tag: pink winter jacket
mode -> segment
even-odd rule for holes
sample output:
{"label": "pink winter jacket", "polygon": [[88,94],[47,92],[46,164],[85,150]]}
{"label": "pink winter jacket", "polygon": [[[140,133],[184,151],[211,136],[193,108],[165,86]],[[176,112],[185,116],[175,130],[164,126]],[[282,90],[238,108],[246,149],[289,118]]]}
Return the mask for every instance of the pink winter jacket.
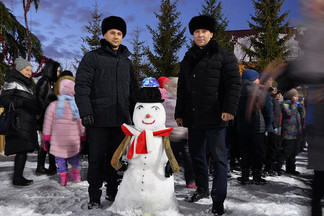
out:
{"label": "pink winter jacket", "polygon": [[[80,152],[80,137],[85,135],[85,129],[82,125],[80,119],[75,119],[69,103],[68,101],[65,101],[65,104],[62,117],[60,118],[56,117],[57,105],[57,101],[53,101],[47,108],[45,115],[43,127],[43,135],[50,135],[50,153],[56,157],[65,158],[69,158],[76,155]],[[66,95],[74,96],[74,82],[68,79],[63,79],[59,84],[59,95],[65,94]]]}

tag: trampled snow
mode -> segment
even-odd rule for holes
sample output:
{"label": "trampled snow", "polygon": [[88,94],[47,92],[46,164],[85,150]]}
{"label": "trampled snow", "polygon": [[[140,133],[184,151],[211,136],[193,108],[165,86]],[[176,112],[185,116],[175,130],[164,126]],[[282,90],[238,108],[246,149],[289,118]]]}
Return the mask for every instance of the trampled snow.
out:
{"label": "trampled snow", "polygon": [[[102,205],[102,209],[90,210],[87,209],[88,197],[88,184],[86,180],[87,166],[87,158],[82,158],[82,182],[77,184],[69,182],[66,187],[59,186],[59,176],[36,176],[35,173],[37,157],[37,153],[30,153],[28,157],[24,174],[26,178],[34,180],[34,184],[26,187],[13,186],[11,181],[13,172],[13,156],[6,157],[0,154],[0,216],[33,216],[48,215],[46,216],[69,215],[81,216],[88,215],[117,215],[108,210],[112,203],[104,199],[105,191],[103,186]],[[307,163],[306,153],[304,152],[297,157],[297,170],[301,172],[301,176],[294,176],[285,174],[277,177],[267,177],[268,184],[264,185],[247,185],[243,186],[239,184],[236,178],[240,176],[240,171],[234,171],[231,178],[228,181],[228,194],[225,203],[225,215],[238,216],[305,216],[310,215],[310,199],[311,193],[310,184],[313,172],[314,171],[306,169]],[[211,215],[210,211],[212,202],[211,198],[202,199],[196,203],[189,203],[184,200],[186,196],[194,192],[194,190],[186,188],[182,171],[174,175],[175,179],[175,190],[180,209],[181,215],[189,215],[196,216]],[[126,216],[136,215],[136,212],[122,212]],[[162,212],[157,215],[164,216],[173,216],[168,212]]]}

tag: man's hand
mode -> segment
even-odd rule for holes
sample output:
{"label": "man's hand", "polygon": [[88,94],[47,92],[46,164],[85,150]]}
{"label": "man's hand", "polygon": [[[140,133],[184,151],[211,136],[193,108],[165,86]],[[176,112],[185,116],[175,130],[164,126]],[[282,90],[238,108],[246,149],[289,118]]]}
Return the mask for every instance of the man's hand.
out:
{"label": "man's hand", "polygon": [[82,118],[82,124],[85,128],[89,128],[93,126],[94,124],[94,119],[93,115],[88,115],[83,117]]}
{"label": "man's hand", "polygon": [[234,115],[233,115],[229,113],[222,113],[221,118],[223,121],[227,121],[232,120],[234,119]]}

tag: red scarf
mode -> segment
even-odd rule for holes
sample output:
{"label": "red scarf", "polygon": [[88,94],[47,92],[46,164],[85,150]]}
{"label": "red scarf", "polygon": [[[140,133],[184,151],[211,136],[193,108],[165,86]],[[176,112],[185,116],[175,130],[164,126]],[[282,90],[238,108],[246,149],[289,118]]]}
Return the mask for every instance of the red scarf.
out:
{"label": "red scarf", "polygon": [[[146,130],[143,130],[138,136],[134,138],[129,150],[127,156],[128,159],[132,159],[132,158],[134,154],[134,150],[135,140],[137,140],[136,149],[136,154],[148,154],[148,151],[146,139]],[[169,128],[165,129],[156,131],[153,132],[153,136],[169,136],[169,135],[173,129],[174,128]],[[123,131],[125,134],[126,135],[137,136],[134,134],[123,124],[121,127]],[[136,130],[135,127],[134,130]]]}

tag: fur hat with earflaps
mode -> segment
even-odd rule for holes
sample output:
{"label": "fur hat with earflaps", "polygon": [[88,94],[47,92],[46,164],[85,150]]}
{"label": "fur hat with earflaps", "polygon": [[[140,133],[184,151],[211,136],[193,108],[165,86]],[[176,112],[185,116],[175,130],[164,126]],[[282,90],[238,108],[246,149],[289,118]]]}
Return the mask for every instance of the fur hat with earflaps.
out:
{"label": "fur hat with earflaps", "polygon": [[106,34],[108,30],[112,29],[116,29],[121,31],[123,34],[123,38],[124,38],[127,32],[127,28],[126,23],[121,17],[114,16],[110,16],[106,18],[102,21],[101,30],[102,28],[102,35],[104,35]]}
{"label": "fur hat with earflaps", "polygon": [[192,35],[193,35],[194,31],[198,29],[204,29],[208,30],[212,33],[214,33],[216,29],[216,23],[215,19],[210,16],[206,15],[200,15],[192,18],[189,23],[189,30]]}

